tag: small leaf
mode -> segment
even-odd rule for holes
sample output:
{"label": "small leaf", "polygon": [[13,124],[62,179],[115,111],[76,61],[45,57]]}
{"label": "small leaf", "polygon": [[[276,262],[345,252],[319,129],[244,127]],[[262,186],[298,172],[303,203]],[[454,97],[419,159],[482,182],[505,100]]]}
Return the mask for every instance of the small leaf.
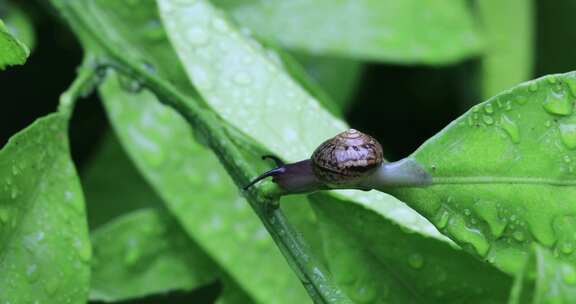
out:
{"label": "small leaf", "polygon": [[191,290],[216,280],[220,271],[214,262],[196,245],[191,241],[177,223],[166,214],[158,209],[141,209],[127,214],[105,225],[93,232],[92,239],[94,246],[94,258],[90,300],[115,301],[141,297],[156,293],[163,293],[173,290]]}
{"label": "small leaf", "polygon": [[415,303],[420,302],[459,303],[465,298],[467,303],[480,303],[501,302],[506,299],[511,283],[511,278],[481,262],[464,252],[447,243],[439,242],[416,233],[411,233],[367,207],[319,193],[311,195],[312,205],[318,216],[323,238],[325,256],[332,274],[339,285],[357,303]]}
{"label": "small leaf", "polygon": [[241,196],[224,170],[210,151],[194,142],[192,131],[187,123],[170,108],[160,104],[150,92],[131,94],[123,91],[115,78],[110,78],[101,89],[106,108],[113,125],[128,153],[135,162],[140,170],[163,199],[169,209],[183,226],[187,233],[252,297],[258,302],[267,303],[299,303],[307,301],[308,297],[297,278],[286,263],[267,232],[248,204]]}
{"label": "small leaf", "polygon": [[6,15],[3,16],[5,23],[7,29],[19,40],[31,50],[33,50],[35,46],[36,39],[35,35],[36,35],[34,28],[33,23],[30,17],[23,9],[13,4],[8,4],[6,10]]}
{"label": "small leaf", "polygon": [[276,42],[283,46],[313,54],[343,56],[366,60],[372,60],[401,63],[418,63],[437,64],[454,62],[478,53],[480,44],[473,17],[467,7],[466,1],[456,0],[449,1],[395,0],[361,0],[347,1],[317,0],[313,1],[305,0],[264,1],[252,0],[219,0],[213,2],[229,12],[240,24],[249,28],[260,38]]}
{"label": "small leaf", "polygon": [[61,114],[52,114],[36,121],[30,126],[12,137],[8,143],[0,152],[0,303],[85,303],[88,291],[89,279],[89,262],[91,258],[91,251],[87,228],[82,191],[74,167],[70,158],[67,137],[67,117]]}
{"label": "small leaf", "polygon": [[522,84],[474,107],[420,147],[412,156],[433,175],[433,185],[425,188],[404,188],[391,190],[395,195],[419,211],[466,250],[510,273],[519,271],[530,251],[531,243],[538,243],[550,249],[563,259],[576,263],[576,215],[573,206],[576,195],[576,151],[573,143],[576,136],[576,117],[573,112],[576,95],[576,73],[568,73],[548,76]]}
{"label": "small leaf", "polygon": [[29,54],[29,49],[21,42],[13,36],[3,22],[0,19],[0,71],[11,65],[19,65],[24,64]]}

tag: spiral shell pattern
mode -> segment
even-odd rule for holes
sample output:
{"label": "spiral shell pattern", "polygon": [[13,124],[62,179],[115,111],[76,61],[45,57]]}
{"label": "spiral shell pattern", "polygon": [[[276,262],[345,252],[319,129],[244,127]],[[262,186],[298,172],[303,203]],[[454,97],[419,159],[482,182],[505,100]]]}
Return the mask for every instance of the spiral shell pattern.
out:
{"label": "spiral shell pattern", "polygon": [[349,129],[322,143],[314,152],[312,156],[313,170],[317,178],[328,185],[347,185],[356,182],[364,176],[371,173],[375,169],[380,166],[383,160],[382,146],[372,137],[354,129]]}

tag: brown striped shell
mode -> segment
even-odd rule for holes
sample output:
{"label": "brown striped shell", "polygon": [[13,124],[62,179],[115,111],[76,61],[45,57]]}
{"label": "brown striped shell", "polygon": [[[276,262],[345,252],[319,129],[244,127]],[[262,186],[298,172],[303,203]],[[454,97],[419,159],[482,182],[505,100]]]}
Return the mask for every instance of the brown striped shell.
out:
{"label": "brown striped shell", "polygon": [[375,139],[370,136],[353,129],[349,129],[322,143],[314,152],[312,156],[313,170],[317,178],[326,184],[331,185],[346,185],[355,183],[381,165],[383,158],[382,147]]}

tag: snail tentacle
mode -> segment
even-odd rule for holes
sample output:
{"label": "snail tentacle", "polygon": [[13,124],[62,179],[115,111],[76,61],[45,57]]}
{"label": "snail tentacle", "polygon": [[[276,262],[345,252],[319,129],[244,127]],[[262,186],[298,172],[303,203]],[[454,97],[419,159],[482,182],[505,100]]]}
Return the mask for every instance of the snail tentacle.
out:
{"label": "snail tentacle", "polygon": [[278,157],[274,155],[263,155],[262,158],[264,160],[270,159],[274,161],[277,167],[280,167],[285,165],[285,162]]}
{"label": "snail tentacle", "polygon": [[247,185],[244,188],[243,186],[243,190],[247,190],[248,189],[255,184],[264,179],[268,177],[277,175],[282,173],[285,172],[285,168],[283,167],[279,167],[272,169],[260,175],[254,179]]}

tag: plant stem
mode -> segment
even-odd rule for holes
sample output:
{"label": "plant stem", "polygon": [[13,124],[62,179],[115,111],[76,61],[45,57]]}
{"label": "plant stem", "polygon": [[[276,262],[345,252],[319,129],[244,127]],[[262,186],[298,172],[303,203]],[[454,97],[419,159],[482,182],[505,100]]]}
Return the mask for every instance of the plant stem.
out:
{"label": "plant stem", "polygon": [[[256,174],[248,162],[244,160],[241,152],[227,133],[224,122],[212,112],[200,106],[196,100],[182,93],[174,86],[160,78],[129,58],[127,52],[121,52],[108,43],[98,30],[93,30],[82,11],[77,9],[73,3],[60,0],[52,0],[63,13],[73,30],[80,36],[82,41],[88,40],[86,35],[96,42],[98,50],[103,50],[103,55],[111,60],[107,64],[123,73],[139,81],[156,95],[161,102],[173,108],[179,113],[202,135],[239,188],[249,183],[250,179]],[[290,224],[283,213],[278,207],[278,200],[277,189],[269,184],[264,183],[264,187],[254,187],[249,191],[243,192],[249,203],[271,235],[285,257],[302,282],[312,299],[317,303],[346,303],[350,302],[332,281],[330,275],[310,252],[309,248],[301,238],[299,234]]]}
{"label": "plant stem", "polygon": [[79,97],[84,97],[92,92],[97,83],[97,67],[95,63],[94,57],[91,53],[87,53],[84,57],[80,66],[78,69],[78,74],[77,76],[67,90],[60,95],[58,111],[70,117],[74,109],[76,101]]}

